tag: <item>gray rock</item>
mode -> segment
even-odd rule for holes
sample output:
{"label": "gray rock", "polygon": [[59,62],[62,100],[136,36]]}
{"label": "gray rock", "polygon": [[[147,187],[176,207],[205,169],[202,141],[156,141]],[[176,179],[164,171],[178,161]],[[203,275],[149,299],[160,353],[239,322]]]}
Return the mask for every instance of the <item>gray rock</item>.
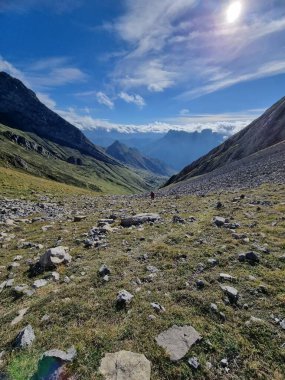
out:
{"label": "gray rock", "polygon": [[127,351],[120,351],[115,353],[107,353],[101,361],[99,371],[105,380],[150,380],[151,372],[151,365],[150,361],[146,359],[144,355],[131,352]]}
{"label": "gray rock", "polygon": [[161,313],[165,312],[165,308],[161,305],[158,303],[151,303],[151,305],[153,308],[157,313]]}
{"label": "gray rock", "polygon": [[177,361],[183,358],[187,353],[192,346],[198,341],[202,339],[201,335],[191,326],[181,326],[173,325],[172,327],[158,335],[156,339],[157,344],[161,347],[165,349],[170,358],[171,361]]}
{"label": "gray rock", "polygon": [[65,247],[60,246],[53,248],[49,249],[40,257],[39,262],[40,266],[45,269],[52,269],[56,267],[57,265],[62,264],[67,264],[71,262],[72,258],[66,251]]}
{"label": "gray rock", "polygon": [[31,296],[34,294],[35,290],[29,288],[28,285],[22,284],[24,285],[19,285],[14,287],[13,289],[17,296],[21,296],[26,295],[30,297]]}
{"label": "gray rock", "polygon": [[238,258],[240,262],[248,261],[249,263],[254,264],[259,263],[260,259],[260,255],[252,251],[250,251],[250,252],[239,254]]}
{"label": "gray rock", "polygon": [[13,347],[18,348],[25,348],[31,346],[35,338],[35,335],[33,329],[31,325],[27,325],[23,330],[21,330],[15,339],[13,343]]}
{"label": "gray rock", "polygon": [[25,308],[20,310],[19,309],[18,316],[13,319],[11,323],[12,326],[17,324],[22,321],[24,316],[27,312],[29,308]]}
{"label": "gray rock", "polygon": [[238,301],[239,295],[238,291],[234,287],[228,286],[221,286],[221,288],[225,294],[226,294],[229,299],[230,302],[232,303],[236,303]]}
{"label": "gray rock", "polygon": [[149,265],[146,267],[147,271],[148,271],[152,273],[156,273],[160,271],[159,270],[158,268],[154,266]]}
{"label": "gray rock", "polygon": [[221,227],[226,223],[226,219],[222,217],[216,216],[213,218],[213,222],[217,227]]}
{"label": "gray rock", "polygon": [[195,369],[198,369],[200,366],[200,364],[197,358],[196,357],[192,357],[188,359],[188,362],[191,367]]}
{"label": "gray rock", "polygon": [[280,327],[284,330],[285,330],[285,319],[283,319],[280,323]]}
{"label": "gray rock", "polygon": [[45,286],[48,284],[47,280],[43,279],[40,279],[36,280],[33,284],[33,288],[37,289]]}
{"label": "gray rock", "polygon": [[221,360],[220,363],[223,368],[229,367],[228,366],[228,360],[229,359],[225,358]]}
{"label": "gray rock", "polygon": [[155,222],[160,220],[160,218],[159,214],[151,213],[141,213],[143,214],[138,214],[134,216],[125,218],[124,217],[121,221],[121,226],[126,227],[135,226],[143,224],[147,222]]}
{"label": "gray rock", "polygon": [[233,282],[235,279],[236,278],[228,274],[224,273],[220,273],[219,278],[222,281],[226,281]]}
{"label": "gray rock", "polygon": [[109,268],[104,264],[100,267],[99,271],[99,275],[102,277],[106,277],[104,276],[111,274],[111,272]]}
{"label": "gray rock", "polygon": [[130,303],[133,297],[133,295],[127,291],[125,290],[120,290],[117,296],[117,304],[120,306],[124,306]]}
{"label": "gray rock", "polygon": [[75,216],[74,217],[74,222],[81,222],[81,221],[86,219],[88,217],[84,215],[77,215]]}

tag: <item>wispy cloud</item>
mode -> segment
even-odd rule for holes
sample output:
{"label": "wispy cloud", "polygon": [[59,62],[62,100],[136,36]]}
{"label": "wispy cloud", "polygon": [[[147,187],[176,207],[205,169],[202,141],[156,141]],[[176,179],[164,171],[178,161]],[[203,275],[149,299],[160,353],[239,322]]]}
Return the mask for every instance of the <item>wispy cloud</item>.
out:
{"label": "wispy cloud", "polygon": [[142,96],[141,96],[137,94],[129,94],[125,92],[121,92],[118,96],[127,103],[132,103],[136,105],[141,108],[145,106],[146,105],[145,101]]}
{"label": "wispy cloud", "polygon": [[70,59],[67,57],[48,57],[44,59],[19,64],[17,68],[12,64],[0,57],[0,69],[5,71],[23,81],[27,85],[38,91],[45,91],[50,88],[62,86],[74,83],[80,83],[85,81],[88,77],[83,71],[70,63]]}
{"label": "wispy cloud", "polygon": [[285,59],[285,7],[282,2],[275,0],[268,2],[263,2],[256,0],[250,2],[244,2],[244,8],[241,20],[235,24],[227,24],[225,16],[225,11],[228,4],[228,0],[210,0],[204,3],[193,0],[167,0],[155,2],[151,0],[125,0],[125,13],[113,25],[113,32],[123,40],[126,44],[128,51],[123,57],[119,57],[112,77],[115,83],[124,89],[133,90],[144,87],[150,91],[160,92],[172,88],[183,89],[183,99],[196,97],[228,87],[238,83],[285,73],[284,65]]}
{"label": "wispy cloud", "polygon": [[105,93],[101,92],[97,92],[96,95],[96,96],[98,103],[106,106],[111,109],[115,108],[114,107],[114,103]]}

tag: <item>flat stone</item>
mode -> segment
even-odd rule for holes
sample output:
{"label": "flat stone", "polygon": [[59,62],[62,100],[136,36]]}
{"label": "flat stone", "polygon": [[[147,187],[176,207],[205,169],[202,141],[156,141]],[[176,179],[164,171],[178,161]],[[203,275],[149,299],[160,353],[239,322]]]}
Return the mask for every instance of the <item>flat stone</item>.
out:
{"label": "flat stone", "polygon": [[124,217],[121,221],[121,226],[126,227],[135,226],[143,224],[147,222],[155,222],[159,220],[160,220],[160,215],[155,213],[141,213],[143,214],[138,214],[134,216],[125,218]]}
{"label": "flat stone", "polygon": [[173,325],[172,327],[158,335],[156,341],[159,346],[164,348],[169,356],[171,361],[177,361],[183,358],[187,353],[192,346],[198,341],[202,339],[201,335],[191,326],[181,326]]}
{"label": "flat stone", "polygon": [[22,321],[24,316],[27,312],[29,308],[25,308],[20,310],[19,309],[18,316],[13,319],[11,323],[12,326],[17,324]]}
{"label": "flat stone", "polygon": [[40,280],[36,280],[33,284],[33,288],[37,289],[45,286],[48,284],[47,280],[43,279],[38,279]]}
{"label": "flat stone", "polygon": [[150,380],[151,372],[151,365],[150,361],[146,359],[144,355],[127,351],[120,351],[115,353],[109,353],[105,354],[105,357],[101,360],[101,364],[99,370],[100,374],[104,377],[105,380]]}

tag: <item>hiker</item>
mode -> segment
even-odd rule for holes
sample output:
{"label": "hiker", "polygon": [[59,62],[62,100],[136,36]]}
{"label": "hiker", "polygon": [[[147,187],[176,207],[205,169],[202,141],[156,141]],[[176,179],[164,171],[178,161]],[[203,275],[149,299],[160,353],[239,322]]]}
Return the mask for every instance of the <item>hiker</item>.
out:
{"label": "hiker", "polygon": [[150,193],[151,200],[154,200],[155,199],[155,195],[153,191]]}

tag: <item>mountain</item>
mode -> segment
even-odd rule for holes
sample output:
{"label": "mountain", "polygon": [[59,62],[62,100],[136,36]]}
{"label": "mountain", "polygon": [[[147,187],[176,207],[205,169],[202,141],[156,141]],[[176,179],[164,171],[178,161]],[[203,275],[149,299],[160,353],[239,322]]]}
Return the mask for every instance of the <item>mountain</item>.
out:
{"label": "mountain", "polygon": [[249,165],[251,160],[256,160],[256,157],[262,157],[263,163],[266,164],[266,157],[269,157],[276,150],[273,148],[275,145],[279,154],[283,152],[283,148],[285,144],[281,143],[285,140],[285,96],[270,108],[260,117],[254,121],[248,126],[202,157],[186,167],[179,173],[169,179],[165,186],[205,174],[221,168],[226,167],[232,163],[240,161],[244,166]]}
{"label": "mountain", "polygon": [[98,145],[108,146],[118,139],[120,142],[144,152],[145,155],[159,160],[163,162],[168,166],[175,169],[177,171],[181,170],[184,166],[205,154],[211,149],[220,144],[223,140],[223,135],[213,132],[208,129],[206,129],[200,132],[193,132],[177,131],[171,130],[166,133],[156,133],[152,132],[148,133],[130,132],[121,132],[114,130],[104,130],[101,128],[97,128],[93,130],[84,131],[85,135],[93,141],[96,141]]}
{"label": "mountain", "polygon": [[188,132],[171,130],[163,137],[146,148],[145,152],[150,156],[161,160],[165,162],[176,170],[180,170],[187,164],[193,161],[213,148],[222,142],[223,138],[220,134],[213,132],[208,129],[202,130],[204,131],[190,133]]}
{"label": "mountain", "polygon": [[116,161],[105,155],[103,151],[98,147],[91,143],[79,129],[69,123],[57,114],[48,108],[38,100],[35,93],[27,88],[21,81],[4,72],[0,72],[0,122],[5,125],[28,132],[36,133],[40,137],[45,138],[60,145],[79,150],[81,153],[86,154],[99,160],[107,163],[118,164]]}
{"label": "mountain", "polygon": [[111,193],[126,193],[143,191],[152,188],[151,184],[146,182],[138,175],[105,153],[103,149],[93,144],[84,136],[82,132],[49,109],[39,101],[34,92],[30,90],[20,81],[1,71],[0,76],[0,165],[17,169],[38,176],[99,191]]}
{"label": "mountain", "polygon": [[107,154],[113,157],[124,164],[132,167],[138,169],[149,171],[157,175],[163,176],[167,176],[172,175],[174,171],[167,167],[165,164],[158,160],[143,156],[137,149],[129,147],[123,144],[118,141],[116,141],[105,150]]}

